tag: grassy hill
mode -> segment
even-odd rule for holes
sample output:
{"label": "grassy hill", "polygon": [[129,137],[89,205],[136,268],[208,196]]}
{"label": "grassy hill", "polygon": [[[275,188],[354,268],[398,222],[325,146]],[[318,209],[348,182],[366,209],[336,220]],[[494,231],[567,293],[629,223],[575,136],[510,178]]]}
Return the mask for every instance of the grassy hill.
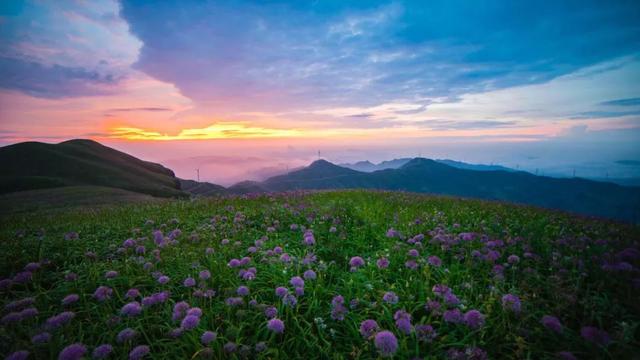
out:
{"label": "grassy hill", "polygon": [[179,179],[180,183],[180,188],[184,191],[197,196],[210,196],[224,194],[226,191],[225,187],[207,182],[200,182],[192,180]]}
{"label": "grassy hill", "polygon": [[[632,359],[638,355],[640,332],[639,296],[640,227],[502,203],[397,192],[359,191],[298,192],[205,198],[189,201],[168,199],[160,202],[111,206],[90,211],[26,212],[0,218],[0,241],[3,245],[3,260],[0,264],[0,355],[26,350],[33,359],[56,359],[64,348],[78,342],[88,356],[101,344],[112,345],[111,359],[124,359],[135,346],[148,346],[151,359],[232,358],[279,359],[379,359],[386,349],[398,359],[535,359],[568,358],[567,352],[580,359]],[[31,338],[46,331],[50,339],[44,344],[34,344]],[[204,344],[201,339],[207,330],[216,333],[212,341]],[[393,346],[380,347],[375,339],[385,336]],[[125,329],[133,336],[126,341],[119,341]],[[194,308],[189,318],[179,307]]]}
{"label": "grassy hill", "polygon": [[3,170],[0,176],[0,193],[67,186],[90,185],[112,187],[159,197],[186,196],[180,189],[179,180],[175,177],[173,172],[161,165],[145,161],[90,140],[71,140],[57,144],[48,144],[36,142],[24,142],[0,148],[0,165]]}
{"label": "grassy hill", "polygon": [[625,187],[610,183],[599,182],[576,178],[554,178],[534,175],[526,172],[502,171],[478,171],[453,167],[430,159],[416,158],[396,169],[388,169],[365,173],[337,166],[322,160],[315,162],[308,168],[272,178],[260,183],[264,188],[273,191],[279,191],[301,189],[324,189],[357,188],[395,190],[460,196],[527,204],[568,211],[582,214],[614,218],[634,222],[640,222],[640,188]]}

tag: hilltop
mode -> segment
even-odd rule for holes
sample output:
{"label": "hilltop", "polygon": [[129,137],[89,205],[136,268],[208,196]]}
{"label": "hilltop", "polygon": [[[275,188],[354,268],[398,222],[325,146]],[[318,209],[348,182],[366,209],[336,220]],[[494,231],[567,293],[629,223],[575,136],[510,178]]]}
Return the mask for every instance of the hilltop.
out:
{"label": "hilltop", "polygon": [[186,196],[180,189],[180,183],[172,171],[159,164],[144,161],[91,140],[78,139],[55,144],[49,144],[37,142],[24,142],[0,148],[0,166],[3,170],[0,176],[0,193],[70,186],[103,186],[131,191],[138,193],[161,197]]}

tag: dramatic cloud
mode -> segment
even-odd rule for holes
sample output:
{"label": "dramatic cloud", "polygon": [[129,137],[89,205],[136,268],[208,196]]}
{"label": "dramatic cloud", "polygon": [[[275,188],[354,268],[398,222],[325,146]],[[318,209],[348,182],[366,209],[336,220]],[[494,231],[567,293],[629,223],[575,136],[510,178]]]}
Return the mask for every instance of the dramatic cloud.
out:
{"label": "dramatic cloud", "polygon": [[142,3],[124,0],[121,14],[130,25],[132,33],[144,43],[136,67],[154,77],[174,84],[188,97],[198,102],[234,110],[277,110],[350,105],[371,106],[398,99],[427,103],[436,96],[454,99],[463,94],[547,81],[580,68],[637,51],[640,39],[640,12],[633,2],[602,3],[596,2],[553,2],[543,4],[497,1],[483,2],[482,6],[469,1],[405,1],[327,2],[175,1]]}
{"label": "dramatic cloud", "polygon": [[38,63],[15,59],[0,57],[0,88],[20,91],[36,97],[55,98],[102,95],[114,92],[113,86],[120,80],[109,74],[102,74],[79,67],[67,67],[58,65],[46,66]]}

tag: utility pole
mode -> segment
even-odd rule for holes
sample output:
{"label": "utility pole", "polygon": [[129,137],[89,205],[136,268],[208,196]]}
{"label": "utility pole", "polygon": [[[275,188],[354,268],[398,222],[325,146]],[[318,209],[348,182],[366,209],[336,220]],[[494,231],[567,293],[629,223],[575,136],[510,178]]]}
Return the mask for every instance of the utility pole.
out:
{"label": "utility pole", "polygon": [[321,153],[319,149],[317,153],[318,155],[318,159],[319,161],[321,157]]}
{"label": "utility pole", "polygon": [[196,169],[197,175],[197,181],[200,182],[199,173],[199,169],[200,168]]}

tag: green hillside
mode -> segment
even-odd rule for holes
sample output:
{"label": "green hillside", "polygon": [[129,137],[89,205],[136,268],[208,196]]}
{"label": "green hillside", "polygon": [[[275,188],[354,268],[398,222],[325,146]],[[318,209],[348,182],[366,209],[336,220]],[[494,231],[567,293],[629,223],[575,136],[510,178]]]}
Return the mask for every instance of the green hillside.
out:
{"label": "green hillside", "polygon": [[268,179],[260,185],[269,191],[280,191],[302,189],[335,189],[356,188],[394,190],[458,196],[512,202],[568,211],[581,214],[619,219],[636,223],[640,221],[640,187],[626,187],[611,183],[593,181],[577,178],[554,178],[534,175],[526,172],[502,171],[478,171],[453,167],[436,161],[422,158],[414,158],[399,168],[382,170],[366,173],[340,167],[323,160],[316,161],[307,168]]}
{"label": "green hillside", "polygon": [[112,187],[159,197],[186,196],[180,189],[179,180],[175,177],[173,172],[161,165],[145,161],[90,140],[71,140],[57,144],[50,144],[35,142],[24,142],[0,148],[0,165],[3,170],[0,176],[0,193],[66,186],[89,185]]}

